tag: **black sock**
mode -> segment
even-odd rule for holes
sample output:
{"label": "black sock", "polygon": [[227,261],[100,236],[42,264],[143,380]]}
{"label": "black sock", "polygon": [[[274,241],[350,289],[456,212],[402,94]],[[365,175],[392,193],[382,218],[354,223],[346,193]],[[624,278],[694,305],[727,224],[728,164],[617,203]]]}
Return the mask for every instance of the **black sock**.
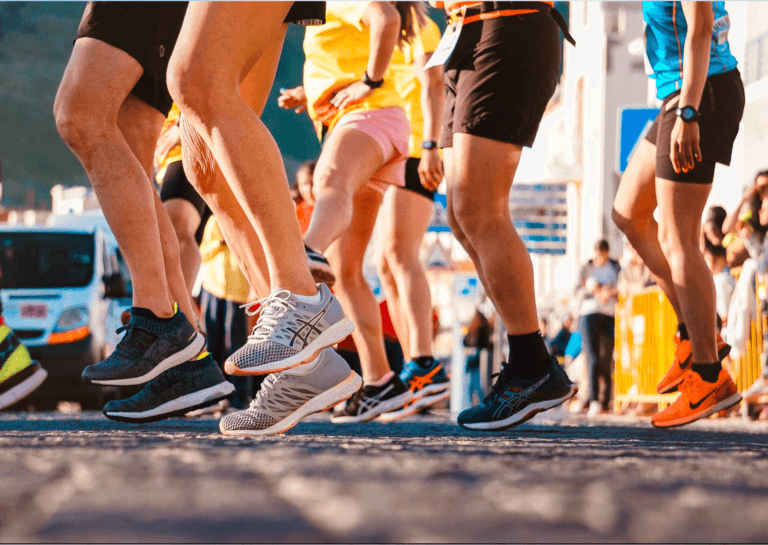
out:
{"label": "black sock", "polygon": [[131,307],[131,314],[161,323],[166,323],[173,320],[174,316],[167,318],[159,318],[149,309],[141,307]]}
{"label": "black sock", "polygon": [[546,372],[550,365],[550,356],[543,338],[539,330],[532,333],[521,335],[508,335],[509,347],[509,362],[506,367],[510,374],[525,379],[532,379],[540,377]]}
{"label": "black sock", "polygon": [[693,363],[692,370],[700,375],[703,380],[710,383],[715,383],[722,369],[722,363],[719,362],[705,364]]}
{"label": "black sock", "polygon": [[688,334],[687,329],[684,323],[679,323],[678,326],[678,331],[681,340],[690,340]]}
{"label": "black sock", "polygon": [[414,360],[419,366],[423,368],[427,368],[431,365],[433,361],[433,357],[431,356],[421,356],[414,358]]}

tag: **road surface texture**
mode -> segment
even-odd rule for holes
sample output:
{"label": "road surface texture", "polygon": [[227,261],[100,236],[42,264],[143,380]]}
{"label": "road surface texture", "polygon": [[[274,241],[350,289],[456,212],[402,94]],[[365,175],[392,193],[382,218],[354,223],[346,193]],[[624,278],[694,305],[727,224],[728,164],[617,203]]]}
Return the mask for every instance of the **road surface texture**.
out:
{"label": "road surface texture", "polygon": [[303,422],[282,436],[256,439],[220,436],[215,418],[179,419],[139,426],[110,422],[97,413],[0,413],[0,542],[518,542],[539,543],[562,542],[768,542],[768,425],[734,420],[711,420],[673,431],[653,430],[647,421],[608,416],[592,420],[556,412],[547,413],[512,431],[488,434],[461,430],[444,413],[391,424],[332,425],[323,414]]}

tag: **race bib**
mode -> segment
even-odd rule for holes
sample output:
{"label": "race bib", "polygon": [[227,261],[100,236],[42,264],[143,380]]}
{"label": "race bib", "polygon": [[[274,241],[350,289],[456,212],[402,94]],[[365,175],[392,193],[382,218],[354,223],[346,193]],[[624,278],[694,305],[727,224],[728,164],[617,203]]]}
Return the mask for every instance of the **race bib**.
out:
{"label": "race bib", "polygon": [[463,8],[462,13],[462,17],[452,24],[448,26],[431,58],[424,68],[424,70],[437,66],[441,66],[445,64],[450,57],[455,47],[460,35],[463,24],[463,15],[467,8]]}

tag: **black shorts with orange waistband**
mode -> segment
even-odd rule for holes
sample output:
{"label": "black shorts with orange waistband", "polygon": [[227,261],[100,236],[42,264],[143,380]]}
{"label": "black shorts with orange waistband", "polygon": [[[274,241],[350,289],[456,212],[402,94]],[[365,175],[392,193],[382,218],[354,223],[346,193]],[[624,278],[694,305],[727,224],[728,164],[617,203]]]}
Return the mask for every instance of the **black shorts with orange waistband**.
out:
{"label": "black shorts with orange waistband", "polygon": [[[441,148],[453,147],[453,133],[463,133],[521,146],[531,147],[546,107],[558,84],[560,63],[559,26],[570,37],[550,11],[551,6],[540,2],[486,2],[480,7],[468,9],[464,18],[465,22],[455,48],[445,66],[444,80],[447,91],[441,138]],[[527,12],[521,15],[498,16],[494,13],[520,9]],[[542,8],[537,10],[529,9],[538,5]]]}

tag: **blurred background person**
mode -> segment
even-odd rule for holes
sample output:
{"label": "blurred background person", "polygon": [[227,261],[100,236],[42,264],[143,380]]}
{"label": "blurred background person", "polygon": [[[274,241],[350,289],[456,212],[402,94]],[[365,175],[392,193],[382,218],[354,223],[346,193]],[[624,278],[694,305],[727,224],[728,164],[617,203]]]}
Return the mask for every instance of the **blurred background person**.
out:
{"label": "blurred background person", "polygon": [[566,349],[572,334],[573,318],[571,313],[564,313],[561,317],[561,328],[549,343],[550,353],[554,356],[560,359],[564,358]]}
{"label": "blurred background person", "polygon": [[[467,332],[463,340],[463,345],[466,349],[466,371],[467,399],[473,404],[479,403],[486,395],[482,388],[481,375],[481,355],[483,350],[487,351],[489,363],[491,359],[491,353],[493,349],[493,328],[489,319],[477,308],[474,315],[467,328]],[[473,400],[475,394],[478,401]]]}
{"label": "blurred background person", "polygon": [[[585,355],[589,379],[587,383],[588,389],[589,415],[594,416],[600,412],[609,410],[612,387],[611,368],[613,357],[615,330],[615,310],[618,292],[617,288],[620,265],[615,259],[610,258],[610,248],[607,240],[601,239],[594,246],[595,255],[581,267],[579,289],[582,301],[580,307],[580,328],[582,340],[582,350]],[[601,378],[603,382],[603,394],[599,394]]]}

